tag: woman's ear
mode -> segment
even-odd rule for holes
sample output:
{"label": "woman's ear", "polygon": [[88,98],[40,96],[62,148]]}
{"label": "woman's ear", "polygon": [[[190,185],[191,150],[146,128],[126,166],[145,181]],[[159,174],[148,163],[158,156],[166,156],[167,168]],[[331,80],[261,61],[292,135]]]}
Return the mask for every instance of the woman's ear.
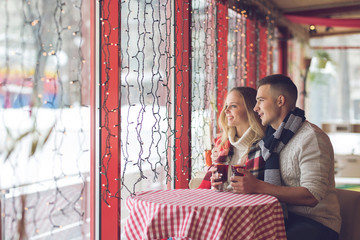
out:
{"label": "woman's ear", "polygon": [[277,104],[279,107],[285,105],[285,97],[283,95],[279,95],[277,99]]}

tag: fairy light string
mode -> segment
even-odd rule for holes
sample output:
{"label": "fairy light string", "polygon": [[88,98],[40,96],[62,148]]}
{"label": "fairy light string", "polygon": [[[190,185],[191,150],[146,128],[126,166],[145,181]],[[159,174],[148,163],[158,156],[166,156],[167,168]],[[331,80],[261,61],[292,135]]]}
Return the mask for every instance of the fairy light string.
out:
{"label": "fairy light string", "polygon": [[172,125],[171,112],[172,101],[171,88],[171,83],[173,60],[171,41],[171,30],[172,14],[170,10],[172,4],[171,1],[153,1],[141,2],[128,0],[121,2],[122,19],[121,24],[121,107],[121,136],[120,140],[121,152],[121,194],[116,192],[116,197],[123,199],[142,190],[144,184],[159,182],[166,189],[166,184],[172,180],[169,163],[171,148]]}
{"label": "fairy light string", "polygon": [[[166,15],[172,11],[165,11],[165,18],[156,15],[165,5],[169,6],[169,2],[158,4],[158,1],[148,1],[144,4],[130,0],[121,2],[122,17],[121,57],[122,61],[121,70],[121,117],[122,121],[121,134],[121,150],[122,162],[121,187],[124,191],[122,199],[127,193],[131,195],[142,189],[142,183],[151,180],[156,183],[161,173],[157,170],[157,166],[167,173],[166,182],[173,178],[169,173],[168,163],[178,159],[187,159],[191,156],[184,156],[184,151],[180,149],[180,154],[172,160],[167,151],[176,151],[170,140],[175,135],[175,141],[181,138],[185,133],[181,132],[184,123],[182,118],[185,114],[180,106],[187,100],[182,97],[184,90],[184,84],[179,81],[173,91],[168,81],[172,78],[171,71],[173,67],[171,50],[167,50],[171,43],[169,27],[164,30],[163,25],[172,26],[165,21],[171,21]],[[216,49],[216,31],[218,27],[214,18],[216,11],[216,1],[192,1],[191,12],[192,45],[191,50],[192,55],[191,116],[192,147],[191,158],[193,172],[203,168],[204,146],[216,136],[216,120],[214,116],[219,109],[216,109],[216,58],[214,54]],[[228,20],[233,21],[231,30],[233,45],[228,54],[234,77],[229,80],[229,85],[235,86],[256,85],[255,81],[259,74],[259,65],[254,68],[255,79],[248,79],[246,48],[251,48],[255,59],[260,60],[258,33],[258,18],[265,18],[261,21],[266,21],[265,16],[248,2],[235,1],[234,5],[229,7],[236,13]],[[180,127],[172,130],[172,122],[170,111],[172,94],[179,99],[179,104],[176,108],[176,117],[181,122]],[[145,116],[149,110],[154,121],[147,129],[151,129],[149,135],[145,135]],[[253,20],[254,32],[248,33],[245,22],[248,18]],[[181,163],[182,174],[191,170],[186,160]],[[249,47],[246,43],[247,34],[255,34],[254,40]],[[180,35],[186,30],[175,25],[174,35]],[[160,99],[166,99],[166,114],[157,111],[165,100]],[[159,147],[165,139],[166,152],[159,151]],[[157,131],[165,121],[168,131]],[[185,73],[176,68],[180,77]],[[164,70],[160,70],[162,63],[166,63]],[[187,9],[186,3],[182,2],[181,7]],[[176,54],[183,54],[179,49],[175,49]],[[134,176],[136,180],[131,182],[129,176]],[[180,62],[178,66],[187,67],[184,63]],[[146,165],[151,171],[145,172]],[[153,162],[149,159],[163,160]],[[122,196],[118,192],[115,196]],[[183,38],[178,41],[187,41]],[[134,175],[133,171],[139,172]],[[144,144],[149,141],[149,145]]]}
{"label": "fairy light string", "polygon": [[[258,62],[265,58],[268,64],[266,69],[266,74],[271,74],[272,55],[274,40],[274,31],[275,27],[274,20],[270,11],[263,13],[249,1],[238,1],[228,1],[229,14],[228,19],[229,23],[228,36],[228,50],[227,54],[228,62],[228,83],[227,88],[229,89],[235,86],[250,86],[255,87],[261,73],[260,64],[255,64],[252,68],[254,79],[249,79],[249,53]],[[200,36],[204,31],[206,36],[210,36],[215,40],[214,35],[210,34],[209,30],[218,28],[217,23],[210,28],[203,28],[214,23],[211,20],[215,14],[207,11],[214,4],[210,1],[192,1],[193,10],[192,39],[193,64],[192,73],[192,127],[192,164],[192,176],[196,176],[197,172],[203,172],[205,161],[205,151],[209,148],[207,143],[213,141],[217,134],[215,114],[220,110],[215,107],[207,108],[207,104],[202,105],[202,103],[208,102],[216,106],[214,99],[217,91],[216,87],[209,89],[205,86],[213,86],[216,73],[211,73],[209,78],[202,76],[203,64],[205,64],[205,69],[211,69],[212,65],[216,68],[218,62],[205,60],[211,56],[210,52],[216,52],[215,48],[208,52],[203,49],[207,42]],[[261,25],[267,28],[266,36],[267,48],[267,52],[262,52],[260,48],[259,29]],[[207,119],[209,111],[211,118],[209,125],[204,124],[203,119]],[[246,21],[250,21],[252,25],[251,30],[247,28]],[[246,39],[251,36],[253,40],[247,43]],[[214,95],[206,95],[206,93],[212,93],[214,90]]]}
{"label": "fairy light string", "polygon": [[[10,146],[14,143],[15,149],[5,149],[10,155],[1,154],[1,204],[2,230],[7,239],[18,239],[21,235],[30,238],[45,238],[59,234],[63,231],[67,231],[68,236],[83,238],[89,230],[86,202],[88,198],[89,164],[89,127],[86,123],[89,117],[86,107],[89,101],[83,94],[83,90],[87,91],[89,77],[84,78],[83,68],[89,53],[87,48],[85,56],[83,47],[87,44],[83,39],[82,31],[89,27],[83,23],[82,11],[88,11],[89,4],[83,5],[83,0],[53,0],[45,2],[38,0],[18,0],[16,1],[2,1],[0,13],[6,17],[0,21],[0,32],[4,35],[5,56],[0,58],[0,98],[1,106],[0,111],[1,131],[5,137],[0,139],[1,145]],[[77,225],[69,230],[69,225]],[[6,145],[2,142],[6,139]]]}
{"label": "fairy light string", "polygon": [[205,150],[211,149],[213,128],[214,126],[213,120],[215,115],[215,76],[215,67],[216,63],[215,52],[215,33],[216,25],[215,27],[216,6],[215,1],[192,1],[192,64],[191,103],[192,107],[191,122],[191,158],[192,176],[194,177],[197,172],[203,171],[205,154]]}
{"label": "fairy light string", "polygon": [[[216,51],[217,12],[215,0],[193,0],[190,5],[185,2],[180,3],[183,9],[191,9],[191,18],[184,17],[183,21],[191,21],[191,75],[192,79],[191,86],[186,86],[180,79],[175,86],[173,80],[178,72],[182,79],[185,73],[178,69],[190,69],[183,61],[176,68],[174,58],[188,56],[189,52],[174,48],[174,35],[180,35],[188,29],[174,25],[174,2],[167,0],[150,0],[146,1],[122,0],[120,4],[122,18],[119,27],[109,23],[110,14],[119,14],[110,8],[110,1],[99,1],[101,13],[101,54],[104,73],[100,83],[102,123],[99,130],[103,135],[104,150],[100,158],[100,173],[102,177],[101,196],[103,201],[110,206],[109,198],[123,199],[150,185],[155,188],[166,188],[178,173],[171,173],[171,166],[180,158],[181,174],[203,170],[205,153],[216,136],[216,113],[221,110],[216,108],[216,72],[217,68]],[[1,214],[5,220],[5,231],[12,234],[9,239],[16,239],[17,233],[18,215],[24,210],[31,221],[26,228],[27,237],[38,236],[63,228],[68,216],[80,223],[79,228],[84,228],[85,214],[84,203],[88,173],[82,171],[83,159],[88,153],[88,135],[80,107],[86,107],[83,93],[86,83],[82,70],[88,62],[83,53],[84,38],[83,33],[83,1],[55,0],[46,2],[24,0],[20,2],[6,1],[1,3],[1,12],[5,18],[1,21],[1,29],[4,33],[5,53],[1,60],[1,77],[2,113],[16,103],[30,118],[39,116],[39,108],[47,108],[56,120],[50,145],[52,154],[48,161],[52,161],[54,176],[50,181],[54,190],[49,192],[37,191],[28,196],[24,207],[13,190],[6,188],[6,207]],[[255,24],[265,24],[257,20],[266,21],[267,27],[269,73],[273,50],[274,22],[270,14],[262,15],[244,1],[240,4],[228,7],[237,14],[230,15],[229,46],[228,86],[246,85],[247,74],[245,49],[249,47],[244,42],[247,34],[245,23],[247,18],[256,19]],[[76,142],[77,150],[73,153],[75,173],[70,176],[64,163],[67,155],[65,146],[69,140],[70,129],[66,122],[65,112],[72,108],[79,109],[73,117],[80,120],[76,128]],[[110,55],[114,51],[118,51],[121,59],[120,72],[121,84],[119,106],[113,106],[109,101],[112,65]],[[120,141],[121,161],[121,177],[117,179],[109,178],[109,172],[118,170],[109,168],[109,163],[114,160],[113,139]],[[191,155],[181,148],[175,149],[173,142],[191,134]],[[15,157],[22,157],[18,151],[7,161],[12,172],[19,177],[17,170],[22,163]],[[19,37],[20,41],[15,47],[11,35],[16,27],[13,18],[20,18]],[[78,181],[71,194],[61,184],[69,177]],[[191,104],[191,123],[184,122],[184,117],[187,113],[180,106]],[[253,43],[257,61],[260,61],[259,41],[257,37]],[[13,78],[14,65],[18,66],[21,77],[14,85]],[[110,191],[109,184],[119,180],[121,188],[114,192]],[[110,124],[110,120],[119,113],[121,117],[120,124]],[[47,215],[45,224],[36,217],[40,211]],[[42,155],[36,154],[29,160],[42,162]],[[121,35],[119,43],[111,40],[115,33]],[[191,99],[181,97],[191,88]],[[20,6],[22,14],[15,14],[14,5]],[[191,133],[182,130],[184,125],[191,125]],[[178,158],[173,160],[174,150],[180,150]],[[35,54],[30,58],[28,53],[29,49],[35,50]],[[19,86],[19,92],[12,92],[13,85]],[[176,96],[180,103],[175,107],[173,100]],[[178,118],[181,127],[174,127],[174,123]],[[67,63],[63,64],[65,52],[68,56]],[[184,37],[175,40],[183,42],[188,41]],[[26,146],[19,145],[18,150],[25,150]],[[176,116],[171,115],[176,107]],[[29,68],[29,62],[36,63]],[[77,45],[71,48],[67,44]],[[47,67],[51,63],[51,72]],[[8,126],[2,115],[2,121]],[[260,74],[257,67],[256,76]],[[31,88],[31,94],[26,93]]]}
{"label": "fairy light string", "polygon": [[175,36],[175,72],[174,101],[175,106],[174,113],[175,131],[174,148],[174,157],[172,162],[175,169],[174,178],[175,176],[175,187],[186,187],[190,171],[191,165],[190,159],[191,153],[190,149],[191,139],[189,124],[191,113],[190,91],[191,77],[191,58],[189,38],[190,33],[189,29],[191,25],[191,6],[189,1],[177,1],[175,3],[175,22],[174,26]]}
{"label": "fairy light string", "polygon": [[[173,35],[175,34],[171,1],[145,1],[124,0],[120,3],[123,18],[121,20],[121,42],[113,42],[111,36],[115,35],[120,26],[113,26],[108,20],[112,11],[106,1],[99,1],[103,13],[101,19],[102,31],[101,38],[102,42],[101,53],[103,57],[104,73],[99,88],[103,96],[101,100],[102,124],[99,130],[104,134],[104,151],[101,156],[100,172],[104,180],[101,188],[103,201],[109,205],[109,198],[113,197],[122,199],[143,189],[151,183],[157,188],[164,188],[177,174],[172,175],[170,168],[173,160],[172,155],[175,150],[173,142],[189,134],[181,129],[186,123],[183,118],[187,113],[178,108],[176,118],[180,118],[180,128],[174,128],[173,124],[175,120],[172,116],[174,105],[173,101],[174,93],[179,100],[179,106],[191,104],[191,155],[180,148],[181,170],[181,174],[197,170],[202,171],[205,146],[211,146],[212,140],[216,135],[216,102],[216,31],[217,27],[215,19],[216,7],[215,1],[192,1],[192,6],[183,2],[181,8],[192,9],[191,27],[192,35],[191,57],[192,76],[191,99],[181,98],[187,87],[180,81],[173,85],[174,71],[174,62]],[[74,108],[73,101],[82,106],[87,105],[82,102],[83,79],[81,70],[86,62],[81,47],[83,43],[81,10],[83,2],[57,1],[52,5],[51,11],[43,12],[43,6],[40,1],[22,1],[22,24],[20,29],[21,49],[23,53],[29,48],[36,48],[34,71],[27,69],[27,59],[21,52],[12,56],[10,37],[5,39],[6,53],[2,64],[5,70],[5,77],[1,79],[1,86],[6,90],[4,107],[13,104],[12,93],[9,89],[11,80],[11,66],[17,57],[23,77],[19,84],[21,90],[16,97],[21,107],[26,107],[28,100],[25,90],[31,87],[34,97],[33,106],[38,105],[51,109],[61,108],[52,114],[57,120],[54,128],[51,160],[57,167],[53,178],[54,194],[45,202],[43,192],[37,192],[26,204],[26,213],[33,216],[28,236],[41,235],[47,231],[34,215],[43,210],[42,204],[47,206],[48,224],[52,230],[60,229],[64,226],[62,217],[74,213],[78,221],[83,221],[85,212],[82,208],[86,182],[86,175],[80,169],[80,160],[88,150],[83,120],[80,111],[76,117],[80,119],[80,124],[77,128],[77,142],[79,151],[74,154],[76,172],[75,176],[80,180],[77,191],[71,196],[61,187],[63,179],[70,177],[63,162],[66,154],[64,147],[70,130],[65,121],[65,110]],[[231,45],[227,54],[234,77],[229,78],[229,85],[241,79],[236,85],[245,85],[246,73],[244,53],[246,32],[244,22],[251,10],[239,8],[229,20],[233,22]],[[120,50],[121,59],[121,105],[113,106],[109,101],[111,74],[112,68],[110,52]],[[7,206],[5,214],[6,229],[16,230],[17,216],[21,211],[17,195],[13,195]],[[114,139],[119,139],[121,151],[121,178],[115,179],[109,178],[109,166],[114,157],[114,147],[110,141]],[[71,66],[62,66],[62,54],[69,51],[67,44],[76,41],[77,47],[69,59]],[[12,29],[10,12],[7,0],[4,6],[5,35],[9,36]],[[51,59],[55,63],[53,73],[45,74],[45,64]],[[109,184],[114,181],[121,181],[121,190],[114,192],[110,191]],[[121,122],[117,125],[110,124],[109,120],[120,112]],[[11,159],[11,168],[15,173],[20,163]],[[34,44],[25,41],[29,32],[33,34]],[[186,56],[190,53],[177,49],[177,55]],[[30,107],[28,114],[34,116],[40,114]],[[178,36],[187,29],[183,28],[176,28]],[[74,24],[68,24],[71,15],[75,16]],[[41,160],[41,155],[34,155],[33,160]],[[189,67],[183,61],[178,64],[185,68]],[[187,160],[191,157],[191,169]],[[254,45],[256,50],[259,43],[255,41]],[[183,37],[176,41],[187,41]],[[121,128],[120,137],[116,130]],[[73,93],[69,97],[67,90]],[[273,34],[269,31],[269,39]],[[45,91],[50,89],[51,94]]]}
{"label": "fairy light string", "polygon": [[101,186],[102,184],[101,193],[101,197],[104,202],[109,206],[108,199],[111,195],[109,188],[109,183],[110,179],[108,178],[109,164],[112,158],[112,154],[110,142],[111,138],[116,136],[112,132],[109,123],[109,116],[112,110],[110,106],[106,105],[109,97],[109,86],[111,66],[110,59],[110,35],[112,32],[112,28],[111,24],[109,20],[110,10],[110,1],[100,1],[101,7],[101,14],[100,18],[101,26],[101,45],[102,43],[101,52],[101,61],[103,61],[103,65],[102,69],[104,72],[104,76],[101,78],[100,91],[102,99],[101,98],[102,103],[100,107],[101,113],[101,124],[100,128],[101,136],[104,135],[105,142],[100,161],[100,174],[102,175]]}

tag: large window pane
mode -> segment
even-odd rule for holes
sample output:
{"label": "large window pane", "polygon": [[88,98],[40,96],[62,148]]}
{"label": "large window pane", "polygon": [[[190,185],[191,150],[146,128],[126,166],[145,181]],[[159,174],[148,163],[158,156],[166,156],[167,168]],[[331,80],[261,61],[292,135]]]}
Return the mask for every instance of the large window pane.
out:
{"label": "large window pane", "polygon": [[121,193],[121,212],[122,224],[128,215],[128,210],[125,203],[127,198],[136,192],[154,189],[167,189],[167,184],[171,181],[169,161],[171,154],[171,112],[172,100],[171,91],[172,85],[171,66],[173,66],[172,52],[173,47],[172,34],[172,21],[171,2],[164,0],[158,0],[148,3],[141,1],[130,0],[122,3],[121,8],[121,124],[121,176],[122,180]]}
{"label": "large window pane", "polygon": [[21,234],[26,234],[27,238],[36,239],[68,239],[81,238],[85,239],[89,237],[89,182],[90,160],[89,152],[90,126],[89,94],[90,80],[89,68],[90,58],[89,35],[90,23],[89,19],[90,9],[89,2],[78,0],[50,1],[25,1],[15,0],[0,2],[0,84],[0,179],[2,224],[1,228],[4,239],[18,239]]}

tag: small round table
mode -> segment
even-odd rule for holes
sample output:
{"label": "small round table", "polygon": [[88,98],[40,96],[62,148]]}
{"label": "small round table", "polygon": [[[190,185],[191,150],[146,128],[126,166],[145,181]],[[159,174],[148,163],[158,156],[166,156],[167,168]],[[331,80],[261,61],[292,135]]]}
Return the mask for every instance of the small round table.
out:
{"label": "small round table", "polygon": [[277,198],[269,195],[257,194],[236,194],[229,192],[218,192],[214,190],[206,189],[177,189],[173,190],[157,190],[141,192],[137,193],[136,196],[128,198],[126,203],[130,213],[124,228],[125,239],[166,239],[170,237],[174,239],[189,239],[196,240],[200,239],[209,240],[231,240],[243,239],[272,240],[286,240],[286,234],[284,224],[282,208]]}

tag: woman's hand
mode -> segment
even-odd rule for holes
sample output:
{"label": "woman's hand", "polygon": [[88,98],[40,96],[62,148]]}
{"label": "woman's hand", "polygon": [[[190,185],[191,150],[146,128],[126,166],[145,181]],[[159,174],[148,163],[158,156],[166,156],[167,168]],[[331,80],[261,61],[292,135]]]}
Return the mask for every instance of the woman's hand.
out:
{"label": "woman's hand", "polygon": [[256,193],[258,185],[261,180],[258,179],[248,171],[240,168],[236,170],[244,175],[242,176],[232,176],[230,180],[231,180],[231,185],[234,193],[240,193],[245,194],[252,193]]}
{"label": "woman's hand", "polygon": [[217,189],[218,189],[219,185],[223,184],[222,183],[221,181],[217,182],[214,181],[220,178],[221,178],[221,174],[217,172],[217,168],[213,166],[208,170],[212,172],[212,176],[210,178],[212,188]]}
{"label": "woman's hand", "polygon": [[215,147],[212,149],[211,160],[212,158],[212,163],[213,163],[218,159],[219,155],[219,151],[217,147]]}

